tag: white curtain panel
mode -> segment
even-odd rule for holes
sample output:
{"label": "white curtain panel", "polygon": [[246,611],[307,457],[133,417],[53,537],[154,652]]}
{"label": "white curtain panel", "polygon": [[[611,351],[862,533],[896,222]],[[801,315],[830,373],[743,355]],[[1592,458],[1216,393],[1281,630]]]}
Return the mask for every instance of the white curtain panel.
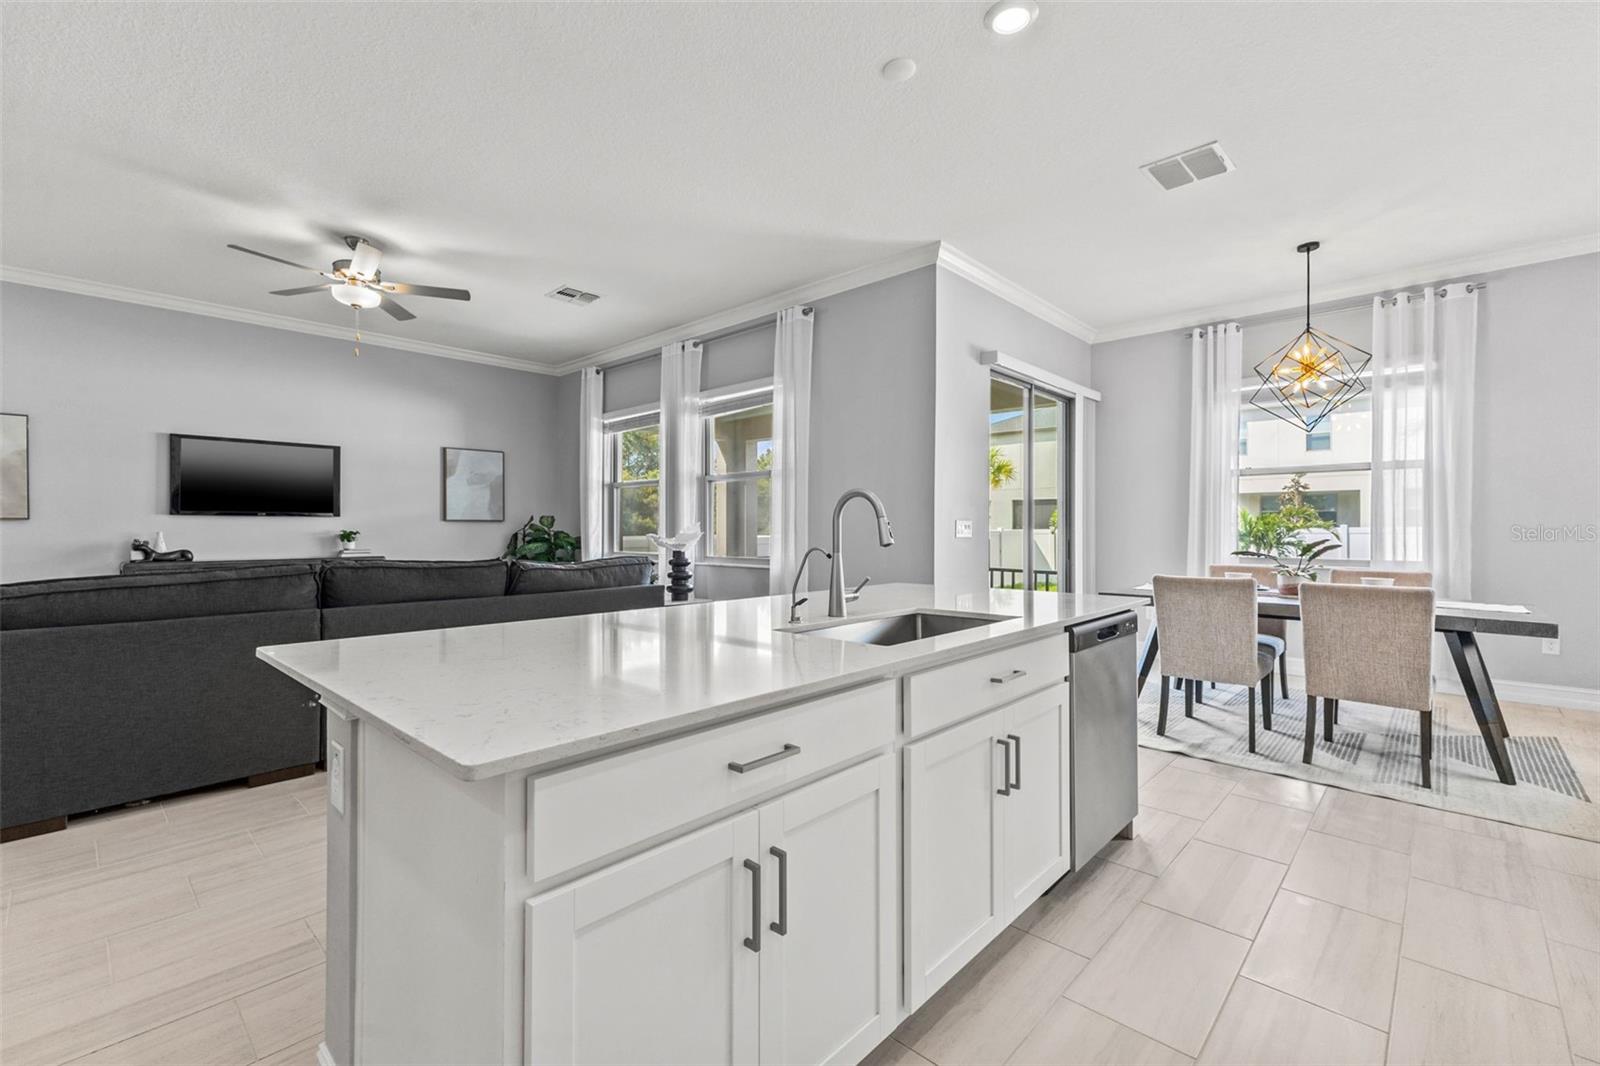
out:
{"label": "white curtain panel", "polygon": [[1432,286],[1422,292],[1375,299],[1373,309],[1372,413],[1372,562],[1375,567],[1430,569],[1439,596],[1462,600],[1471,596],[1472,425],[1475,396],[1478,294],[1463,283],[1446,287],[1441,297]]}
{"label": "white curtain panel", "polygon": [[[675,538],[698,520],[697,494],[700,482],[702,456],[699,427],[699,402],[702,348],[698,341],[685,341],[663,346],[661,353],[661,536]],[[665,551],[660,558],[661,573],[665,574]]]}
{"label": "white curtain panel", "polygon": [[1243,382],[1242,327],[1237,323],[1225,323],[1193,330],[1191,337],[1191,443],[1187,548],[1187,568],[1190,575],[1206,575],[1211,563],[1229,561],[1237,546],[1238,510],[1239,417]]}
{"label": "white curtain panel", "polygon": [[605,458],[603,416],[604,373],[598,368],[589,367],[580,371],[579,402],[580,437],[579,442],[579,518],[582,556],[589,559],[598,558],[605,553],[604,519],[605,513]]}
{"label": "white curtain panel", "polygon": [[773,424],[773,460],[771,466],[771,491],[769,589],[774,594],[787,592],[809,540],[808,490],[813,320],[810,308],[795,306],[777,313],[774,355]]}

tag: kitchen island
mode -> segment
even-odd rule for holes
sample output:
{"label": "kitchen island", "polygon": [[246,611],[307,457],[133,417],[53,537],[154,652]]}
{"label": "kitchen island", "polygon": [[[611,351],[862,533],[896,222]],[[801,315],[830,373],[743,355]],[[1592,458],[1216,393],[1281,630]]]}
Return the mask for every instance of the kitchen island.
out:
{"label": "kitchen island", "polygon": [[[326,1063],[856,1062],[1072,866],[1068,626],[1125,612],[1118,597],[887,584],[865,592],[847,620],[827,619],[818,602],[792,626],[784,596],[260,648],[259,657],[316,691],[327,712],[329,815]],[[1128,641],[1127,719],[1133,721],[1132,641]]]}

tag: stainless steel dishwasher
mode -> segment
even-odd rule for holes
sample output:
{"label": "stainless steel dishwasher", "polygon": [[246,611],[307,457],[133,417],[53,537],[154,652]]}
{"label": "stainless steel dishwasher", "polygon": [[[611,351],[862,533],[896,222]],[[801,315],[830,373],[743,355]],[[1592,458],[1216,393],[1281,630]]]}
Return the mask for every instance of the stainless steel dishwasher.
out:
{"label": "stainless steel dishwasher", "polygon": [[1073,871],[1079,870],[1116,836],[1129,837],[1138,810],[1136,656],[1137,619],[1131,611],[1070,627],[1070,680],[1071,838]]}

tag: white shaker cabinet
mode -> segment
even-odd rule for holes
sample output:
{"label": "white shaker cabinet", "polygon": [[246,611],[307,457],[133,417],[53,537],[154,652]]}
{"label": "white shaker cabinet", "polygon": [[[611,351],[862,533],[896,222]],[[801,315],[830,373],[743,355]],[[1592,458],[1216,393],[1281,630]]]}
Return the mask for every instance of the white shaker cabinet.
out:
{"label": "white shaker cabinet", "polygon": [[997,933],[1067,871],[1070,863],[1068,766],[1067,685],[1060,683],[905,747],[906,931],[907,1007],[914,1010],[989,943]]}
{"label": "white shaker cabinet", "polygon": [[1002,819],[997,792],[1005,782],[1002,712],[995,710],[904,748],[907,1007],[914,1009],[980,951],[1006,924],[1000,875]]}
{"label": "white shaker cabinet", "polygon": [[894,838],[897,809],[893,758],[883,755],[528,901],[527,1059],[533,1064],[713,1063],[857,1063],[893,1028],[898,997]]}
{"label": "white shaker cabinet", "polygon": [[767,866],[765,918],[769,923],[761,943],[760,1036],[762,1064],[858,1063],[894,1028],[898,1000],[898,805],[894,758],[886,755],[839,773],[769,803],[760,809],[761,853]]}
{"label": "white shaker cabinet", "polygon": [[758,854],[758,816],[750,811],[683,837],[527,903],[526,1059],[529,1063],[574,1066],[651,1063],[691,1066],[755,1062],[758,1052],[758,956],[743,944],[751,929],[755,873],[744,865]]}

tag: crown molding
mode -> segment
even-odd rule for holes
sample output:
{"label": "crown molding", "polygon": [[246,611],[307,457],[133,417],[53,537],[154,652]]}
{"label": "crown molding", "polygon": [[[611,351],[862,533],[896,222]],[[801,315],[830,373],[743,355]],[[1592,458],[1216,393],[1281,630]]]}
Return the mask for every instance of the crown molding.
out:
{"label": "crown molding", "polygon": [[[271,313],[253,311],[181,297],[21,268],[0,265],[0,281],[19,284],[232,321],[258,326],[347,341],[352,337],[348,328]],[[553,368],[512,357],[363,330],[363,344],[545,375],[556,373]]]}
{"label": "crown molding", "polygon": [[[1483,274],[1539,263],[1600,252],[1600,233],[1520,246],[1451,260],[1444,260],[1374,275],[1333,286],[1319,286],[1316,295],[1318,305],[1427,284],[1431,285],[1473,274]],[[1116,325],[1099,331],[1096,344],[1164,332],[1188,330],[1196,325],[1288,311],[1302,306],[1299,291],[1229,303]]]}
{"label": "crown molding", "polygon": [[653,332],[556,366],[552,372],[562,374],[632,358],[671,343],[744,325],[788,307],[817,300],[928,266],[938,261],[941,245],[936,241],[863,266],[760,298],[683,324]]}
{"label": "crown molding", "polygon": [[947,243],[939,245],[938,265],[1046,322],[1088,343],[1094,343],[1100,336],[1099,331],[1075,316],[1006,278]]}

